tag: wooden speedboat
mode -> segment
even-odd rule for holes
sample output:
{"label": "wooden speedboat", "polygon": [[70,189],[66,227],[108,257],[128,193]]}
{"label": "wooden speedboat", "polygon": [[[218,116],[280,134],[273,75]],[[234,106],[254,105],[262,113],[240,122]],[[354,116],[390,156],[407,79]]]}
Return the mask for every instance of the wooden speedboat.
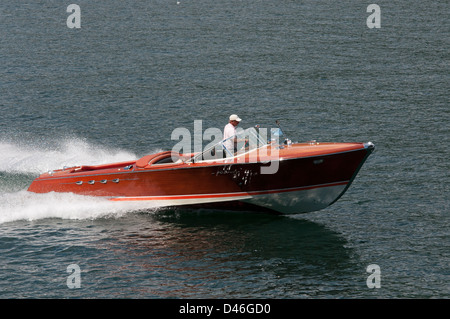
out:
{"label": "wooden speedboat", "polygon": [[35,193],[64,192],[105,197],[113,201],[146,201],[153,207],[181,206],[212,207],[227,209],[247,209],[266,210],[286,214],[294,214],[320,210],[330,205],[340,198],[349,187],[361,167],[374,148],[373,143],[318,143],[314,141],[305,143],[279,143],[272,141],[267,142],[255,127],[242,132],[246,143],[239,151],[226,149],[223,141],[201,152],[193,154],[181,154],[173,151],[161,152],[145,156],[137,160],[103,165],[73,167],[55,170],[41,175],[33,181],[28,190]]}

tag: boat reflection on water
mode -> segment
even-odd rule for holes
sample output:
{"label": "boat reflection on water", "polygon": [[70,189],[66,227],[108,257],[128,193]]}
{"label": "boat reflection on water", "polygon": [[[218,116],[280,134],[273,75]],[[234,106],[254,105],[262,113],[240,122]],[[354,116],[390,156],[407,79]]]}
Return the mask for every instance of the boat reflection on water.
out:
{"label": "boat reflection on water", "polygon": [[346,248],[347,242],[342,236],[319,224],[302,219],[266,214],[243,214],[239,212],[230,212],[206,210],[187,210],[179,208],[129,214],[125,219],[100,221],[114,224],[115,231],[108,230],[108,241],[102,240],[102,248],[107,248],[109,259],[115,255],[128,257],[120,259],[121,265],[111,275],[126,281],[144,273],[135,289],[148,296],[186,298],[225,296],[232,298],[271,297],[294,298],[319,293],[318,288],[324,277],[330,278],[335,276],[336,285],[341,285],[340,289],[345,289],[348,279],[356,274],[355,265],[350,259],[355,255],[351,248]]}

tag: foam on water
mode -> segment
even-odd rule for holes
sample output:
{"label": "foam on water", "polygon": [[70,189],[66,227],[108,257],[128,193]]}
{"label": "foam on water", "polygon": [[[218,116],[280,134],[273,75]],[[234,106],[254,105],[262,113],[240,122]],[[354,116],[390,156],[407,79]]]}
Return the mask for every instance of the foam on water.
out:
{"label": "foam on water", "polygon": [[128,212],[151,208],[141,203],[127,202],[115,202],[102,198],[78,195],[69,193],[55,193],[37,194],[23,190],[19,192],[0,194],[0,224],[13,221],[24,220],[30,221],[48,218],[72,219],[76,220],[85,219],[110,218],[116,218],[124,216]]}
{"label": "foam on water", "polygon": [[106,148],[93,145],[81,139],[63,139],[50,143],[32,143],[24,145],[18,143],[0,140],[0,171],[12,173],[14,172],[25,173],[41,173],[49,170],[61,168],[64,166],[89,165],[101,164],[131,160],[136,159],[136,155],[124,150],[111,150]]}
{"label": "foam on water", "polygon": [[153,208],[144,203],[114,202],[101,198],[65,193],[56,193],[38,194],[29,192],[25,189],[18,190],[10,185],[18,184],[18,174],[22,177],[29,175],[30,183],[39,174],[48,170],[61,168],[65,166],[71,166],[87,164],[91,165],[125,161],[136,159],[136,155],[123,150],[112,150],[96,146],[79,139],[63,139],[63,140],[50,143],[32,143],[25,145],[7,141],[0,141],[0,170],[1,174],[0,191],[0,224],[20,220],[36,220],[46,218],[79,219],[91,219],[107,217],[120,217],[131,211]]}

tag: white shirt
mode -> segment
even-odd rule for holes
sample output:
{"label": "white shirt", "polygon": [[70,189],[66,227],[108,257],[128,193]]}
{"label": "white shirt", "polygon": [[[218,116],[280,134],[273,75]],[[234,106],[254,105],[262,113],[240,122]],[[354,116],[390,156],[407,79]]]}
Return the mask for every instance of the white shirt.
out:
{"label": "white shirt", "polygon": [[[224,130],[224,134],[223,138],[224,140],[235,135],[236,135],[236,130],[235,126],[230,123],[229,123],[225,126]],[[234,143],[233,139],[230,139],[224,143],[225,147],[232,153],[234,152]]]}

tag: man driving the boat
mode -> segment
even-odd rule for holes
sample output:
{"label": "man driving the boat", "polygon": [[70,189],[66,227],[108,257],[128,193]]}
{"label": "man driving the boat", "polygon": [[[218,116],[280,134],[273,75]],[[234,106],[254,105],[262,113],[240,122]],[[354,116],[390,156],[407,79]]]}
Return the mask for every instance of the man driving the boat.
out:
{"label": "man driving the boat", "polygon": [[[236,151],[236,147],[238,140],[235,136],[236,134],[236,128],[239,124],[241,120],[236,114],[232,114],[229,118],[229,123],[225,126],[224,131],[223,140],[225,141],[224,144],[227,150],[224,150],[224,157],[228,157],[233,156]],[[228,150],[229,152],[226,151]]]}

